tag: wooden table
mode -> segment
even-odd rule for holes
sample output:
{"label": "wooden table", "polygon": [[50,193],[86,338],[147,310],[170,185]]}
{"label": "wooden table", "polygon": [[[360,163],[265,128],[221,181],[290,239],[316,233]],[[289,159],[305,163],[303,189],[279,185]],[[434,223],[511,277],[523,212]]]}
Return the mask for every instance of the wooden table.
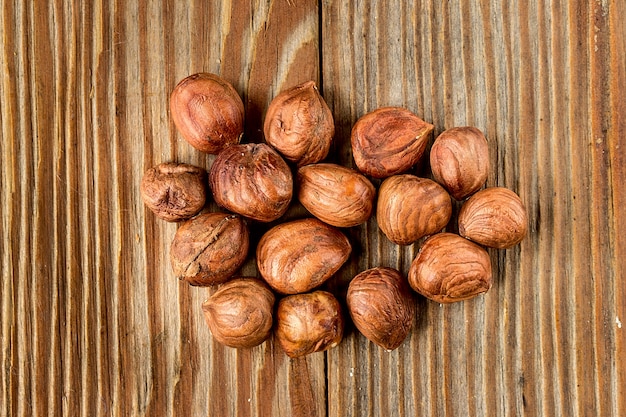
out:
{"label": "wooden table", "polygon": [[[1,2],[0,169],[1,363],[0,414],[12,416],[207,416],[509,416],[617,416],[626,414],[626,307],[625,303],[626,211],[626,99],[626,1],[568,1],[331,1],[288,0],[258,1],[33,0]],[[364,339],[349,323],[343,343],[326,352],[291,361],[273,340],[251,350],[226,349],[213,341],[199,309],[211,290],[191,287],[173,278],[167,252],[177,225],[158,221],[142,204],[138,184],[145,169],[163,161],[179,161],[209,167],[214,158],[195,151],[176,132],[168,108],[168,95],[180,79],[198,71],[215,72],[233,83],[246,105],[245,141],[263,141],[261,125],[268,104],[279,91],[309,79],[317,82],[336,119],[336,138],[329,160],[353,167],[349,138],[352,125],[362,114],[384,105],[404,106],[435,125],[435,134],[451,126],[474,125],[488,136],[492,166],[487,185],[502,185],[519,192],[529,212],[530,234],[517,248],[490,252],[495,270],[495,284],[487,294],[470,301],[445,306],[419,299],[417,324],[401,348],[389,353]],[[383,238],[374,220],[347,231],[356,249],[349,263],[327,285],[341,297],[355,272],[381,264],[406,272],[420,244],[400,248]],[[241,273],[257,274],[252,258]]]}

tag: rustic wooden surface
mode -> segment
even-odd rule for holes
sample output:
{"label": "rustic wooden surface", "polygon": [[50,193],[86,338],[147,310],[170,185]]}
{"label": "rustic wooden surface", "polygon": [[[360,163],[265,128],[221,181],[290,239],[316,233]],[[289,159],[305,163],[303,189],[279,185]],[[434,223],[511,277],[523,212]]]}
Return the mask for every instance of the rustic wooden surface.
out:
{"label": "rustic wooden surface", "polygon": [[[209,1],[79,0],[5,1],[0,1],[1,70],[0,93],[0,194],[1,344],[0,414],[8,416],[208,416],[505,416],[613,416],[626,415],[626,303],[625,298],[626,152],[626,2],[619,0],[498,1],[494,0],[407,1],[255,0]],[[317,81],[336,118],[337,134],[330,160],[353,166],[348,139],[352,124],[366,112],[385,105],[406,106],[441,130],[457,125],[475,125],[487,133],[493,162],[488,184],[508,186],[520,194],[530,213],[530,235],[519,247],[491,252],[496,274],[494,288],[476,300],[445,306],[419,299],[417,324],[401,348],[389,353],[368,342],[349,324],[344,341],[336,349],[290,361],[272,340],[252,350],[233,350],[214,343],[201,315],[200,305],[211,291],[187,286],[173,278],[166,256],[177,225],[160,222],[144,208],[137,188],[144,169],[162,161],[180,161],[209,167],[213,157],[199,154],[182,140],[173,127],[168,108],[169,93],[180,78],[198,71],[216,72],[232,82],[247,104],[246,141],[261,141],[263,114],[274,94],[309,78]],[[326,287],[343,297],[349,279],[358,271],[376,265],[394,266],[405,273],[419,245],[401,248],[386,241],[373,221],[347,231],[356,249],[351,260]],[[242,273],[256,274],[252,259]]]}

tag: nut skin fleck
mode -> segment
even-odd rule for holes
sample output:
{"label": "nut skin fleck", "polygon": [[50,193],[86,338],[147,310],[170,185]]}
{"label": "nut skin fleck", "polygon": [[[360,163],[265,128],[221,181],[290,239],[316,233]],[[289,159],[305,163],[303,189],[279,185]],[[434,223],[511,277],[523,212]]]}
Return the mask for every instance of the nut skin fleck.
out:
{"label": "nut skin fleck", "polygon": [[328,154],[334,134],[334,122],[332,114],[313,81],[308,81],[282,92],[272,100],[268,108],[264,123],[264,130],[265,140],[288,160],[300,166],[318,162],[324,159]]}
{"label": "nut skin fleck", "polygon": [[247,226],[242,218],[237,215],[222,213],[204,213],[184,222],[178,229],[170,246],[170,258],[174,274],[177,278],[186,280],[190,285],[199,286],[209,286],[222,283],[229,279],[243,264],[247,256],[249,244],[249,234]]}
{"label": "nut skin fleck", "polygon": [[226,346],[237,348],[251,348],[264,342],[271,334],[273,322],[273,309],[275,301],[275,295],[264,282],[258,279],[249,277],[236,277],[223,284],[201,305],[205,320],[215,340]]}
{"label": "nut skin fleck", "polygon": [[346,299],[349,313],[357,329],[369,340],[389,351],[398,348],[406,338],[410,331],[415,320],[415,299],[405,277],[398,271],[392,268],[384,267],[375,267],[362,272],[355,276],[349,284]]}
{"label": "nut skin fleck", "polygon": [[466,126],[447,129],[436,138],[431,148],[430,157],[430,163],[433,176],[456,200],[462,200],[480,189],[486,182],[489,170],[489,151],[487,141],[483,133],[475,127]]}
{"label": "nut skin fleck", "polygon": [[170,95],[170,109],[173,121],[180,133],[186,141],[199,151],[211,154],[216,154],[225,147],[239,142],[243,133],[244,125],[244,107],[240,96],[230,83],[217,75],[209,73],[198,73],[189,76],[180,81]]}
{"label": "nut skin fleck", "polygon": [[439,233],[428,238],[424,243],[410,266],[408,278],[409,284],[415,291],[429,299],[441,303],[451,303],[470,299],[489,290],[492,285],[492,274],[491,261],[488,252],[478,245],[458,235],[450,233]]}
{"label": "nut skin fleck", "polygon": [[351,252],[351,246],[347,237],[339,230],[322,222],[318,219],[308,218],[283,223],[273,227],[262,236],[257,246],[256,253],[258,271],[268,284],[276,291],[283,294],[293,294],[306,292],[319,286],[331,277],[347,260]]}
{"label": "nut skin fleck", "polygon": [[170,222],[179,222],[192,217],[202,210],[206,201],[207,173],[203,168],[181,163],[165,162],[146,170],[142,178],[140,188],[142,198],[145,204],[158,218]]}
{"label": "nut skin fleck", "polygon": [[337,227],[350,227],[358,225],[368,220],[372,213],[376,190],[372,183],[364,176],[354,170],[336,164],[324,163],[303,166],[297,171],[298,195],[299,201],[313,215],[324,222]]}
{"label": "nut skin fleck", "polygon": [[406,245],[411,244],[423,237],[441,231],[448,223],[452,214],[451,198],[444,188],[431,179],[421,178],[408,174],[402,174],[390,177],[384,180],[379,189],[376,217],[380,229],[390,241],[400,245]]}
{"label": "nut skin fleck", "polygon": [[232,145],[222,151],[215,159],[209,173],[209,181],[214,200],[218,205],[248,218],[263,222],[270,222],[279,218],[286,212],[291,201],[293,193],[293,178],[290,168],[278,153],[265,143],[255,144],[246,144]]}
{"label": "nut skin fleck", "polygon": [[351,143],[354,160],[360,172],[375,178],[384,178],[407,171],[419,162],[425,151],[434,126],[424,121],[407,109],[399,107],[383,107],[366,114],[356,121],[352,129],[351,136]]}
{"label": "nut skin fleck", "polygon": [[312,353],[324,351],[339,344],[342,340],[344,328],[344,319],[340,304],[336,298],[330,293],[325,291],[317,291],[310,293],[291,295],[279,300],[276,316],[277,324],[275,334],[277,341],[285,353],[292,358],[301,357]]}
{"label": "nut skin fleck", "polygon": [[522,241],[527,234],[528,226],[528,219],[526,209],[519,196],[511,190],[503,187],[488,187],[476,193],[465,201],[459,212],[458,219],[459,234],[482,245],[499,249],[505,249],[516,245]]}

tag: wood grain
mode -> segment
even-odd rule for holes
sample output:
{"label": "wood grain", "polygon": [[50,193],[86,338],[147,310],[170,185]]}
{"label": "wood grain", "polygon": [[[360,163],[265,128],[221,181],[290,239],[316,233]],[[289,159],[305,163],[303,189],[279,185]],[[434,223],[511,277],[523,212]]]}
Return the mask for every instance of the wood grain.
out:
{"label": "wood grain", "polygon": [[[201,415],[300,416],[489,416],[510,415],[617,416],[626,414],[626,330],[625,271],[626,181],[626,59],[626,3],[620,0],[503,2],[492,0],[411,1],[261,0],[242,1],[50,0],[15,2],[0,0],[0,269],[2,273],[0,300],[0,415],[125,416]],[[486,132],[493,162],[487,185],[503,185],[518,191],[530,214],[530,236],[514,249],[490,252],[496,273],[494,288],[477,299],[444,307],[419,298],[417,323],[407,341],[391,353],[369,342],[349,323],[343,343],[330,351],[295,360],[287,358],[273,340],[250,350],[236,350],[216,344],[203,320],[200,305],[212,291],[177,282],[171,271],[167,251],[177,226],[157,220],[142,204],[138,185],[144,170],[162,161],[178,161],[209,167],[214,157],[199,154],[177,134],[169,114],[168,95],[180,79],[199,70],[220,74],[234,85],[246,104],[245,141],[262,142],[262,121],[269,102],[281,90],[310,79],[317,82],[335,117],[336,135],[329,161],[354,167],[349,140],[352,124],[366,112],[385,105],[405,106],[436,126],[436,134],[451,126],[474,125]],[[402,248],[385,239],[372,218],[366,225],[346,230],[355,246],[351,259],[326,286],[342,299],[350,279],[360,271],[378,265],[395,267],[406,274],[420,243]],[[242,274],[257,275],[253,258],[244,265]],[[296,203],[289,216],[306,213]],[[426,166],[415,171],[427,176]]]}

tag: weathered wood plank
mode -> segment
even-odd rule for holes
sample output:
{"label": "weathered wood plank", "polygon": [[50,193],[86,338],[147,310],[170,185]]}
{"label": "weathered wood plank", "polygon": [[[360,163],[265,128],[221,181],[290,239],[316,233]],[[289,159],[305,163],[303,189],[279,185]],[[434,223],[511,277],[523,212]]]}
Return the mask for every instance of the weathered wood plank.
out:
{"label": "weathered wood plank", "polygon": [[[505,3],[476,0],[437,4],[429,2],[359,3],[323,2],[322,38],[324,91],[340,123],[339,136],[346,144],[352,123],[367,111],[386,105],[404,105],[435,124],[437,132],[454,125],[472,124],[484,130],[491,144],[493,165],[488,185],[505,185],[519,192],[530,211],[531,235],[516,249],[491,252],[498,277],[493,289],[480,300],[442,307],[424,301],[420,312],[426,317],[402,347],[386,356],[354,332],[338,350],[329,352],[329,415],[339,415],[401,415],[416,414],[435,415],[569,415],[593,413],[593,409],[610,416],[623,408],[623,390],[615,381],[624,366],[615,363],[623,338],[618,321],[623,311],[623,286],[617,284],[614,257],[624,248],[611,232],[618,219],[612,208],[621,196],[613,181],[624,170],[617,139],[622,128],[615,118],[621,108],[611,98],[623,80],[615,57],[623,51],[624,27],[609,20],[621,6],[614,3],[560,2]],[[369,224],[359,236],[370,257],[348,268],[340,280],[345,286],[353,271],[380,264],[399,267],[405,274],[416,248],[398,249],[376,236],[376,225]],[[350,164],[350,156],[344,145],[338,158]],[[406,369],[414,369],[407,380],[413,395],[406,396]],[[372,357],[386,368],[370,367]],[[394,61],[394,72],[387,68]]]}

